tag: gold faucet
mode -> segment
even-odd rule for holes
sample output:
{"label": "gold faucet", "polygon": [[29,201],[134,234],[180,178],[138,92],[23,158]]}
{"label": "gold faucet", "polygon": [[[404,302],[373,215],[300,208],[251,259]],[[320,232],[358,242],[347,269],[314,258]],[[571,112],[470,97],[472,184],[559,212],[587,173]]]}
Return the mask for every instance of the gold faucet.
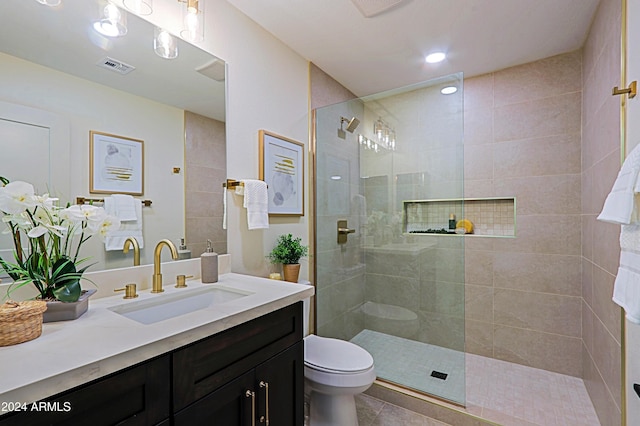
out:
{"label": "gold faucet", "polygon": [[151,293],[160,293],[164,291],[162,287],[162,283],[161,264],[160,258],[163,245],[166,245],[170,249],[173,260],[178,260],[178,254],[177,250],[175,246],[169,239],[164,239],[159,241],[155,248],[154,253],[154,273],[153,278],[152,289]]}
{"label": "gold faucet", "polygon": [[134,252],[134,266],[139,266],[140,264],[140,252],[139,245],[135,237],[129,236],[124,242],[123,251],[126,255],[129,251],[130,246],[133,246]]}

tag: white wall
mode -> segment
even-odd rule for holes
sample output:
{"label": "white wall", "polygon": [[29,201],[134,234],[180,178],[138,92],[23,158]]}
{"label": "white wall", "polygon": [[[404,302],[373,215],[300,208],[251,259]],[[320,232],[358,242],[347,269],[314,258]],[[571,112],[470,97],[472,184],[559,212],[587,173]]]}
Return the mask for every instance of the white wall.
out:
{"label": "white wall", "polygon": [[[153,262],[153,246],[160,238],[168,238],[177,243],[184,233],[184,180],[182,174],[172,175],[172,166],[184,167],[184,119],[182,110],[119,91],[7,55],[0,53],[0,82],[0,100],[48,111],[63,117],[68,122],[70,143],[69,170],[70,178],[68,194],[51,191],[63,201],[75,202],[77,196],[92,197],[89,193],[89,131],[93,130],[144,140],[145,171],[144,198],[153,200],[152,208],[143,208],[145,248],[141,252],[141,262],[148,263]],[[131,255],[126,257],[120,252],[106,252],[98,237],[90,239],[81,253],[85,256],[92,256],[91,262],[97,262],[90,270],[104,269],[106,261],[112,267],[132,265]],[[45,153],[34,153],[34,155],[48,155]]]}
{"label": "white wall", "polygon": [[[309,132],[308,79],[308,62],[259,26],[224,0],[208,0],[206,4],[205,39],[199,47],[226,61],[228,66],[227,91],[227,177],[235,179],[258,178],[258,130],[264,129],[303,143],[308,147]],[[270,269],[265,257],[273,246],[278,235],[288,233],[302,237],[304,243],[308,245],[309,235],[308,189],[305,193],[305,213],[304,217],[270,218],[270,229],[248,231],[245,211],[238,196],[228,193],[228,251],[231,255],[233,272],[265,276]],[[148,20],[178,35],[180,27],[180,4],[174,0],[155,0],[154,11]],[[309,187],[309,165],[308,156],[305,160],[305,188]],[[307,264],[303,259],[301,277],[305,279],[308,275]]]}

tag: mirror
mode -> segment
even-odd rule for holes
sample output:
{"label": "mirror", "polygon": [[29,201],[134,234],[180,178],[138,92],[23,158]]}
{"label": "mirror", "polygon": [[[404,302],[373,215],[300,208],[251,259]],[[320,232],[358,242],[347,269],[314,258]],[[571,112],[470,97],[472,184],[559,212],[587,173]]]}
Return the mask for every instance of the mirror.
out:
{"label": "mirror", "polygon": [[[205,137],[224,142],[225,98],[225,62],[178,38],[178,58],[170,60],[157,56],[153,49],[154,25],[124,10],[127,16],[127,35],[111,39],[101,35],[91,27],[106,3],[102,0],[64,0],[60,6],[51,8],[32,0],[3,0],[0,4],[0,78],[3,82],[0,88],[0,174],[24,173],[9,179],[33,181],[39,193],[50,192],[65,202],[75,203],[76,197],[102,199],[110,194],[89,194],[89,131],[95,131],[141,140],[144,144],[144,194],[136,198],[152,200],[152,207],[143,207],[144,247],[141,251],[141,263],[152,263],[154,243],[166,237],[177,245],[187,232],[185,202],[185,135],[189,130],[189,117],[197,117],[196,127],[205,119],[222,125],[207,126]],[[89,271],[132,265],[132,252],[127,257],[120,251],[107,252],[98,238],[93,238],[83,246],[82,254],[96,263]],[[17,146],[14,126],[38,130],[25,133],[24,139],[39,147]],[[0,235],[0,254],[12,249],[10,238]],[[211,135],[211,128],[221,128],[221,135]],[[213,201],[222,205],[220,195]],[[125,75],[116,71],[130,69]],[[48,165],[48,173],[41,170]],[[35,165],[36,158],[42,165]]]}

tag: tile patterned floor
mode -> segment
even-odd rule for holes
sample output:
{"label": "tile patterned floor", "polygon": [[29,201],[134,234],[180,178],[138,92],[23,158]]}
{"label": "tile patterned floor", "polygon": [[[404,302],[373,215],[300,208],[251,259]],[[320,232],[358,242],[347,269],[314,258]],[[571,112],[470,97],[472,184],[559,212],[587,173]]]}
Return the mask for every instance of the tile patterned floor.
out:
{"label": "tile patterned floor", "polygon": [[385,402],[367,395],[358,395],[356,398],[356,404],[358,416],[359,426],[448,426],[447,424],[391,404]]}
{"label": "tile patterned floor", "polygon": [[[439,388],[430,392],[441,395],[459,395],[461,383],[466,390],[466,411],[482,418],[507,426],[552,426],[559,425],[582,426],[600,426],[599,422],[582,380],[578,378],[466,353],[465,359],[466,371],[465,378],[445,381],[452,389],[445,389],[442,381],[437,382]],[[405,371],[407,365],[419,366],[426,371],[433,365],[444,365],[451,360],[453,351],[422,343],[422,350],[416,347],[417,342],[389,336],[391,344],[382,343],[385,336],[365,329],[367,333],[361,334],[352,339],[371,353],[376,363],[376,368],[384,374],[394,373],[394,368],[383,365],[394,359]],[[443,423],[428,423],[434,420],[372,398],[359,400],[359,415],[362,419],[361,425],[440,425]],[[412,369],[412,379],[428,376]],[[405,423],[395,422],[393,415],[400,419],[410,419]],[[423,365],[426,353],[431,360],[428,366]],[[423,383],[418,389],[425,388]]]}

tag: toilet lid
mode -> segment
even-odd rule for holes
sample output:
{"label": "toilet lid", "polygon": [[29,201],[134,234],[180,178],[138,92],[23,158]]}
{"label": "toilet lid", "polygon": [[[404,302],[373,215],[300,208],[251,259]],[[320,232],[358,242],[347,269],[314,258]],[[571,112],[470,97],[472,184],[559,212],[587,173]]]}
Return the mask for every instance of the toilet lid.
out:
{"label": "toilet lid", "polygon": [[305,364],[309,367],[324,371],[343,372],[348,373],[364,371],[370,369],[373,365],[373,358],[366,350],[352,343],[347,341],[310,335],[304,339],[305,351]]}

